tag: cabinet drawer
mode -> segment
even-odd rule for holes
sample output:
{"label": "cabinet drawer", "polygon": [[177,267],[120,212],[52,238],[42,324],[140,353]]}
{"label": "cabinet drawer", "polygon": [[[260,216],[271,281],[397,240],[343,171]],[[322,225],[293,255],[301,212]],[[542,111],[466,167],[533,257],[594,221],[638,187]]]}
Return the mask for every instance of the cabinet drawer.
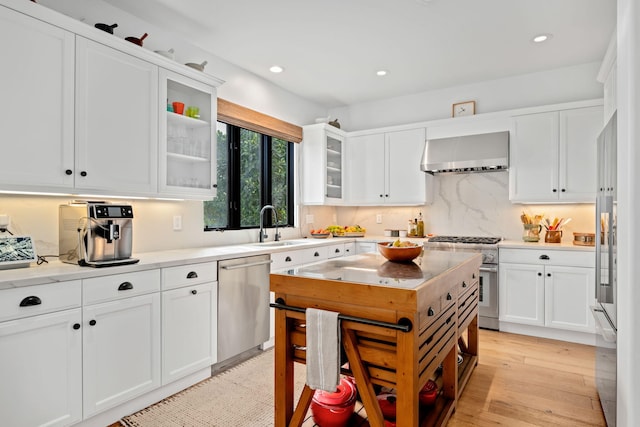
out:
{"label": "cabinet drawer", "polygon": [[213,282],[217,281],[217,262],[210,262],[194,264],[165,268],[161,269],[162,285],[162,289],[164,290],[177,288],[185,286],[194,285],[202,283]]}
{"label": "cabinet drawer", "polygon": [[327,254],[327,258],[331,259],[332,258],[341,257],[346,255],[345,250],[345,245],[343,244],[335,244],[326,247]]}
{"label": "cabinet drawer", "polygon": [[293,267],[326,259],[327,257],[327,247],[319,247],[315,248],[311,248],[292,251],[271,253],[272,262],[271,271],[274,271],[286,268]]}
{"label": "cabinet drawer", "polygon": [[81,305],[81,280],[70,281],[24,287],[4,290],[0,292],[0,321],[22,318],[47,313],[78,307]]}
{"label": "cabinet drawer", "polygon": [[113,275],[95,278],[85,279],[82,281],[83,289],[83,304],[91,304],[118,299],[160,291],[160,269],[151,270]]}
{"label": "cabinet drawer", "polygon": [[549,264],[556,265],[584,267],[594,267],[595,263],[595,252],[587,251],[555,250],[533,249],[500,249],[499,256],[499,262],[529,264],[545,265]]}

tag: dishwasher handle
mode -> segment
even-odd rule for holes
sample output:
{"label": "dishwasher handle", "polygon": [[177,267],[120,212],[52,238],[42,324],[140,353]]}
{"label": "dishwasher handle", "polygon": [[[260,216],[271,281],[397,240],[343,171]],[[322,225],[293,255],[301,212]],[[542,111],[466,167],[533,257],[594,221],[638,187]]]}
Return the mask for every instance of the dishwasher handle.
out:
{"label": "dishwasher handle", "polygon": [[256,266],[271,264],[273,260],[264,260],[266,261],[262,261],[256,262],[243,264],[229,265],[221,266],[221,268],[229,271],[238,269],[247,268],[251,267]]}

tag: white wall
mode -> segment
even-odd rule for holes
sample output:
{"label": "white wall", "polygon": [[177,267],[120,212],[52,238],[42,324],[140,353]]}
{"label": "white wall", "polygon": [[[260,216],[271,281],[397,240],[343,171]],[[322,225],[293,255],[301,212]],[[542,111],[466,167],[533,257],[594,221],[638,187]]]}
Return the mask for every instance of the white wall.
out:
{"label": "white wall", "polygon": [[603,87],[596,80],[600,62],[596,62],[577,66],[558,69],[431,91],[405,96],[333,109],[329,113],[330,117],[339,119],[343,129],[349,131],[354,131],[431,120],[450,118],[453,103],[470,100],[476,100],[476,114],[487,113],[513,109],[599,98],[603,98]]}

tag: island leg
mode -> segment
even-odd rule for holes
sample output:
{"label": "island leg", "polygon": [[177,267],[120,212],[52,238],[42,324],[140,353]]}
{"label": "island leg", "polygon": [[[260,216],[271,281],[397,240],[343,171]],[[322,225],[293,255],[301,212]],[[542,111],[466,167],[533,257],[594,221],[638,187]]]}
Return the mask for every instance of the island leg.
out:
{"label": "island leg", "polygon": [[397,393],[396,410],[396,424],[399,426],[418,426],[419,418],[419,405],[418,398],[419,382],[418,367],[419,361],[418,352],[419,330],[414,326],[418,323],[411,314],[406,314],[398,317],[404,317],[411,320],[414,327],[410,332],[397,332],[397,340],[396,389]]}
{"label": "island leg", "polygon": [[293,414],[294,384],[294,363],[291,350],[292,345],[290,333],[292,326],[293,320],[288,318],[286,314],[286,310],[276,310],[275,315],[275,325],[274,380],[275,426],[282,427],[288,426]]}

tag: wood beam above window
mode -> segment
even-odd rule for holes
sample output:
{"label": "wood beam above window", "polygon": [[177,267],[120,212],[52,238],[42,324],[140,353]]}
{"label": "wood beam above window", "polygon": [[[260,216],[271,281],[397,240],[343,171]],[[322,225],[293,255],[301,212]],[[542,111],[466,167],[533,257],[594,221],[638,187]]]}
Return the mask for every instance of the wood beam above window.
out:
{"label": "wood beam above window", "polygon": [[220,98],[217,98],[217,117],[219,121],[237,126],[274,137],[282,139],[286,141],[298,143],[302,141],[302,128],[292,124],[267,115]]}

